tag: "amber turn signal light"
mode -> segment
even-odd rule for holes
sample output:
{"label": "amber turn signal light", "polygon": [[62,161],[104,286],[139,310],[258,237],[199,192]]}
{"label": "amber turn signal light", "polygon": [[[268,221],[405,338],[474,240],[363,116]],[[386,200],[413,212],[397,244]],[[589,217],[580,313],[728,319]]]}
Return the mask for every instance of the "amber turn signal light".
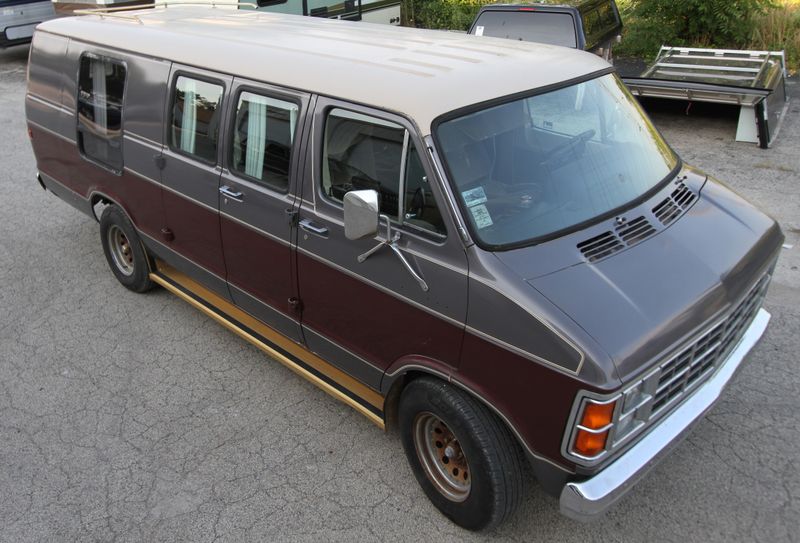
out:
{"label": "amber turn signal light", "polygon": [[608,434],[613,418],[616,401],[601,404],[590,401],[586,401],[574,442],[573,451],[585,457],[591,458],[600,455],[605,449]]}
{"label": "amber turn signal light", "polygon": [[575,440],[574,451],[579,454],[586,457],[595,457],[605,450],[605,447],[608,431],[606,431],[599,433],[592,433],[585,430],[579,429]]}
{"label": "amber turn signal light", "polygon": [[580,425],[595,430],[600,429],[611,423],[616,402],[612,402],[603,404],[592,403],[590,402],[585,405],[582,419]]}

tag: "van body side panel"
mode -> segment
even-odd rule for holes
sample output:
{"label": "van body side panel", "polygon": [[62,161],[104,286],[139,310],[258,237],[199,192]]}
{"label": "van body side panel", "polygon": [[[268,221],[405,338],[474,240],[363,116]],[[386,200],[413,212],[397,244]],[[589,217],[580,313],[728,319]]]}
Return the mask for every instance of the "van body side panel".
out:
{"label": "van body side panel", "polygon": [[[309,95],[291,92],[259,83],[236,78],[233,84],[226,123],[231,135],[226,139],[224,149],[225,158],[221,184],[242,195],[241,201],[222,197],[220,201],[220,222],[228,285],[233,301],[241,308],[298,343],[303,343],[297,312],[290,309],[289,299],[297,296],[295,271],[292,265],[292,237],[293,227],[290,212],[295,204],[295,182],[303,158],[299,150],[304,137],[302,121],[309,107]],[[272,135],[264,134],[263,178],[269,180],[279,179],[286,182],[286,186],[278,186],[248,175],[244,163],[236,163],[236,154],[233,149],[235,141],[254,141],[259,135],[249,138],[250,113],[244,98],[276,100],[271,107],[296,107],[295,130],[291,132],[292,120],[275,115],[263,121],[265,130],[269,127]],[[286,166],[285,177],[270,177],[270,172],[277,175]],[[288,165],[280,162],[280,158],[286,159],[289,155]]]}

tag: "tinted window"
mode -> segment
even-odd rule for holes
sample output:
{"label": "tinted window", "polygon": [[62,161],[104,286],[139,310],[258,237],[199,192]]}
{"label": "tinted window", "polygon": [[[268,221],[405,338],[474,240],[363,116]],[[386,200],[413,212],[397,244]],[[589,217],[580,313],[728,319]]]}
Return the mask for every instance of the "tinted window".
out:
{"label": "tinted window", "polygon": [[180,76],[177,78],[172,109],[172,116],[170,141],[172,148],[210,162],[215,162],[217,154],[217,141],[219,129],[220,113],[219,107],[223,89],[221,85]]}
{"label": "tinted window", "polygon": [[231,169],[246,176],[269,184],[280,189],[288,189],[291,154],[298,112],[298,106],[292,103],[247,92],[242,92],[239,97],[234,124],[232,160]]}
{"label": "tinted window", "polygon": [[575,48],[577,47],[577,42],[573,17],[565,13],[514,11],[485,11],[478,19],[472,33],[478,35],[544,43]]}
{"label": "tinted window", "polygon": [[485,109],[441,124],[437,133],[457,193],[477,237],[489,245],[502,246],[530,241],[564,230],[620,208],[642,196],[665,180],[677,163],[676,157],[644,114],[637,102],[615,75],[606,75],[590,81]]}
{"label": "tinted window", "polygon": [[110,59],[84,55],[80,60],[78,91],[78,139],[80,150],[84,155],[117,171],[121,171],[123,166],[122,147],[122,113],[126,74],[126,69],[122,63]]}
{"label": "tinted window", "polygon": [[342,110],[333,110],[326,121],[322,180],[324,193],[335,201],[341,202],[348,191],[370,189],[379,192],[380,211],[394,220],[444,234],[441,216],[435,202],[425,173],[415,148],[409,141],[407,132],[402,126],[375,118]]}

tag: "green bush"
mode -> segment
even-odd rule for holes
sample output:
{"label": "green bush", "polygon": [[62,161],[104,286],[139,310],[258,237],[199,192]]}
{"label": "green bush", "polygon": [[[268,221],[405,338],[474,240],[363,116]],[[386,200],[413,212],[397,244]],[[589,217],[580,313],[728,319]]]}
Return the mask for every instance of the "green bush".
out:
{"label": "green bush", "polygon": [[773,0],[619,0],[624,22],[627,28],[623,42],[617,53],[647,56],[653,56],[662,44],[685,46],[744,48],[752,42],[756,32],[756,24],[767,10],[774,5]]}
{"label": "green bush", "polygon": [[425,28],[438,29],[467,30],[481,6],[492,2],[495,0],[403,0],[403,6],[404,24],[408,26],[415,26]]}

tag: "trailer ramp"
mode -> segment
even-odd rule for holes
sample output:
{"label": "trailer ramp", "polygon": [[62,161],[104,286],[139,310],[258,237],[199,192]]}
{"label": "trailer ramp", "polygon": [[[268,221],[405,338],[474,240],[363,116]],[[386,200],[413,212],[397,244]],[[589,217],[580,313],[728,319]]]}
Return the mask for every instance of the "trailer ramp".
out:
{"label": "trailer ramp", "polygon": [[661,98],[738,105],[740,109],[736,140],[758,144],[763,148],[769,147],[778,135],[780,125],[788,105],[785,85],[786,73],[784,52],[734,50],[662,46],[657,59],[638,77],[624,77],[623,80],[635,96]]}

